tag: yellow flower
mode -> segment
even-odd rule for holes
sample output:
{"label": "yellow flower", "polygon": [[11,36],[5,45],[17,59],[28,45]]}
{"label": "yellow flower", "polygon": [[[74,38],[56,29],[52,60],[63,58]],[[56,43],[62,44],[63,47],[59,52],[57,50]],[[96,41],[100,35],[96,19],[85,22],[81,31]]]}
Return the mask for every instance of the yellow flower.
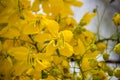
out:
{"label": "yellow flower", "polygon": [[91,13],[91,15],[88,11],[87,14],[86,12],[80,21],[80,23],[78,23],[82,26],[85,26],[89,24],[92,18],[96,16],[96,13]]}
{"label": "yellow flower", "polygon": [[65,0],[63,1],[71,5],[76,6],[82,6],[84,4],[78,0]]}
{"label": "yellow flower", "polygon": [[95,35],[91,32],[87,30],[84,31],[79,35],[78,36],[84,44],[85,46],[89,46],[91,44],[95,42]]}
{"label": "yellow flower", "polygon": [[113,19],[114,24],[117,26],[119,26],[120,24],[120,14],[119,13],[115,13]]}

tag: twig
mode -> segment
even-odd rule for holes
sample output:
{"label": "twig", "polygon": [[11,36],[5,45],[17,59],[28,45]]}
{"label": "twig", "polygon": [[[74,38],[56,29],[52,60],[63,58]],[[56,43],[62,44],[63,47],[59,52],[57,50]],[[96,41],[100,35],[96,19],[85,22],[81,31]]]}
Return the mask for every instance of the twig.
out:
{"label": "twig", "polygon": [[114,60],[107,60],[105,61],[100,61],[102,62],[114,64],[120,64],[120,61]]}

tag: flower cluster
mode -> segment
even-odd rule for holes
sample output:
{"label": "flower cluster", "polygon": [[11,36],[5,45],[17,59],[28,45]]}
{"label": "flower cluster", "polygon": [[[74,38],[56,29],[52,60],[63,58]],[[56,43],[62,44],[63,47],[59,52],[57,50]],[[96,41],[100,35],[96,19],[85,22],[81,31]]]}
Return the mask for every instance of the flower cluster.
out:
{"label": "flower cluster", "polygon": [[[87,12],[85,14],[82,18],[78,24],[73,17],[73,13],[71,9],[71,6],[75,6],[79,7],[83,5],[83,3],[77,0],[34,0],[34,1],[31,6],[31,1],[29,0],[1,0],[0,3],[0,38],[0,80],[43,80],[41,79],[48,80],[89,80],[87,79],[94,80],[108,80],[108,75],[111,76],[115,75],[115,76],[119,78],[120,69],[116,69],[112,75],[113,70],[107,65],[103,62],[99,62],[96,58],[98,55],[103,53],[105,61],[109,59],[109,55],[103,52],[107,49],[107,44],[103,41],[101,41],[97,40],[95,34],[84,27],[85,26],[89,24],[93,17],[95,17],[97,13],[95,12],[91,13]],[[80,71],[80,72],[76,73],[76,72],[72,73],[70,70],[71,66],[70,67],[70,62],[74,62],[78,67]],[[120,52],[120,46],[119,44],[115,47],[114,51],[119,54]],[[119,23],[118,16],[115,16],[114,19],[115,25]],[[43,13],[37,13],[41,10],[43,10]],[[34,14],[32,13],[35,12]]]}

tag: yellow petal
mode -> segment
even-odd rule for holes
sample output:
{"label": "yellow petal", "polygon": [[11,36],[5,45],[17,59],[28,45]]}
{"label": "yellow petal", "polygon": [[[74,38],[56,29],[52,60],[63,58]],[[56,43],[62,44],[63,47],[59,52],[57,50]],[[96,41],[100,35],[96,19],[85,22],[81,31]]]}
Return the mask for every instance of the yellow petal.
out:
{"label": "yellow petal", "polygon": [[78,1],[74,1],[72,4],[72,5],[77,6],[82,6],[84,4],[82,2]]}
{"label": "yellow petal", "polygon": [[55,52],[56,48],[54,41],[53,39],[47,46],[46,49],[46,53],[47,55],[51,55]]}
{"label": "yellow petal", "polygon": [[69,62],[65,60],[62,61],[62,66],[65,67],[69,67]]}
{"label": "yellow petal", "polygon": [[78,55],[83,55],[84,54],[86,50],[84,45],[82,41],[79,39],[78,38],[78,43],[74,48],[75,53],[73,54]]}
{"label": "yellow petal", "polygon": [[11,72],[14,74],[12,75],[19,76],[25,72],[23,71],[25,71],[31,67],[27,62],[22,61],[17,63],[12,67]]}
{"label": "yellow petal", "polygon": [[1,73],[5,75],[9,74],[12,67],[13,67],[12,60],[10,57],[4,58],[6,56],[0,56],[0,73]]}
{"label": "yellow petal", "polygon": [[32,7],[32,9],[35,13],[36,12],[40,10],[40,5],[39,7],[40,3],[40,0],[34,0]]}
{"label": "yellow petal", "polygon": [[84,56],[84,57],[89,58],[96,58],[98,56],[99,52],[100,51],[93,51],[95,52],[88,51]]}
{"label": "yellow petal", "polygon": [[46,20],[46,22],[45,22],[48,30],[51,34],[53,37],[57,37],[58,36],[59,26],[57,22],[53,20]]}
{"label": "yellow petal", "polygon": [[16,37],[17,38],[20,34],[19,30],[17,28],[13,27],[8,27],[10,28],[7,27],[3,29],[0,34],[2,34],[0,36],[2,37],[11,38],[15,38]]}
{"label": "yellow petal", "polygon": [[46,41],[49,41],[51,39],[51,35],[47,33],[41,33],[37,35],[36,35],[34,39],[36,41],[42,43]]}
{"label": "yellow petal", "polygon": [[84,58],[83,57],[82,62],[81,66],[82,64],[82,70],[84,71],[86,71],[92,68],[89,66],[89,62],[88,59],[90,58]]}
{"label": "yellow petal", "polygon": [[24,34],[34,34],[39,33],[39,29],[37,25],[33,22],[29,22],[31,23],[27,23],[23,24],[22,28],[23,27],[23,29],[22,29]]}
{"label": "yellow petal", "polygon": [[35,65],[35,70],[40,71],[45,69],[49,67],[50,65],[50,63],[49,62],[45,60],[41,62],[41,61],[37,59],[35,62],[34,67]]}
{"label": "yellow petal", "polygon": [[42,1],[42,5],[43,11],[47,14],[49,14],[51,11],[51,7],[49,5],[49,1]]}
{"label": "yellow petal", "polygon": [[79,24],[82,26],[88,25],[90,22],[92,18],[96,16],[96,13],[91,13],[91,15],[88,11],[87,13],[85,13],[81,20]]}
{"label": "yellow petal", "polygon": [[52,62],[57,65],[61,63],[63,60],[63,58],[58,56],[51,56],[53,57],[53,61]]}
{"label": "yellow petal", "polygon": [[9,54],[13,56],[18,60],[23,60],[27,59],[27,56],[29,52],[29,51],[30,50],[25,47],[21,47],[23,46],[19,47],[14,47],[9,49],[8,52]]}
{"label": "yellow petal", "polygon": [[72,55],[74,51],[73,52],[73,47],[69,44],[65,42],[64,47],[59,47],[60,54],[67,57],[73,56]]}
{"label": "yellow petal", "polygon": [[70,42],[71,38],[72,40],[73,34],[70,30],[65,30],[61,32],[63,34],[64,40],[64,41],[69,42]]}

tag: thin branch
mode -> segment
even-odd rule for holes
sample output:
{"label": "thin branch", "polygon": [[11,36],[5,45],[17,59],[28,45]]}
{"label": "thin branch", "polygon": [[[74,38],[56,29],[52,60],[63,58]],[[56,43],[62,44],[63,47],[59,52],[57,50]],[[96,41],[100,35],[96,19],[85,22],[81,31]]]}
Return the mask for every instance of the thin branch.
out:
{"label": "thin branch", "polygon": [[105,38],[103,39],[101,39],[95,42],[96,43],[106,41],[117,41],[117,39]]}
{"label": "thin branch", "polygon": [[114,60],[107,60],[105,61],[100,61],[102,62],[114,64],[120,64],[120,61]]}

